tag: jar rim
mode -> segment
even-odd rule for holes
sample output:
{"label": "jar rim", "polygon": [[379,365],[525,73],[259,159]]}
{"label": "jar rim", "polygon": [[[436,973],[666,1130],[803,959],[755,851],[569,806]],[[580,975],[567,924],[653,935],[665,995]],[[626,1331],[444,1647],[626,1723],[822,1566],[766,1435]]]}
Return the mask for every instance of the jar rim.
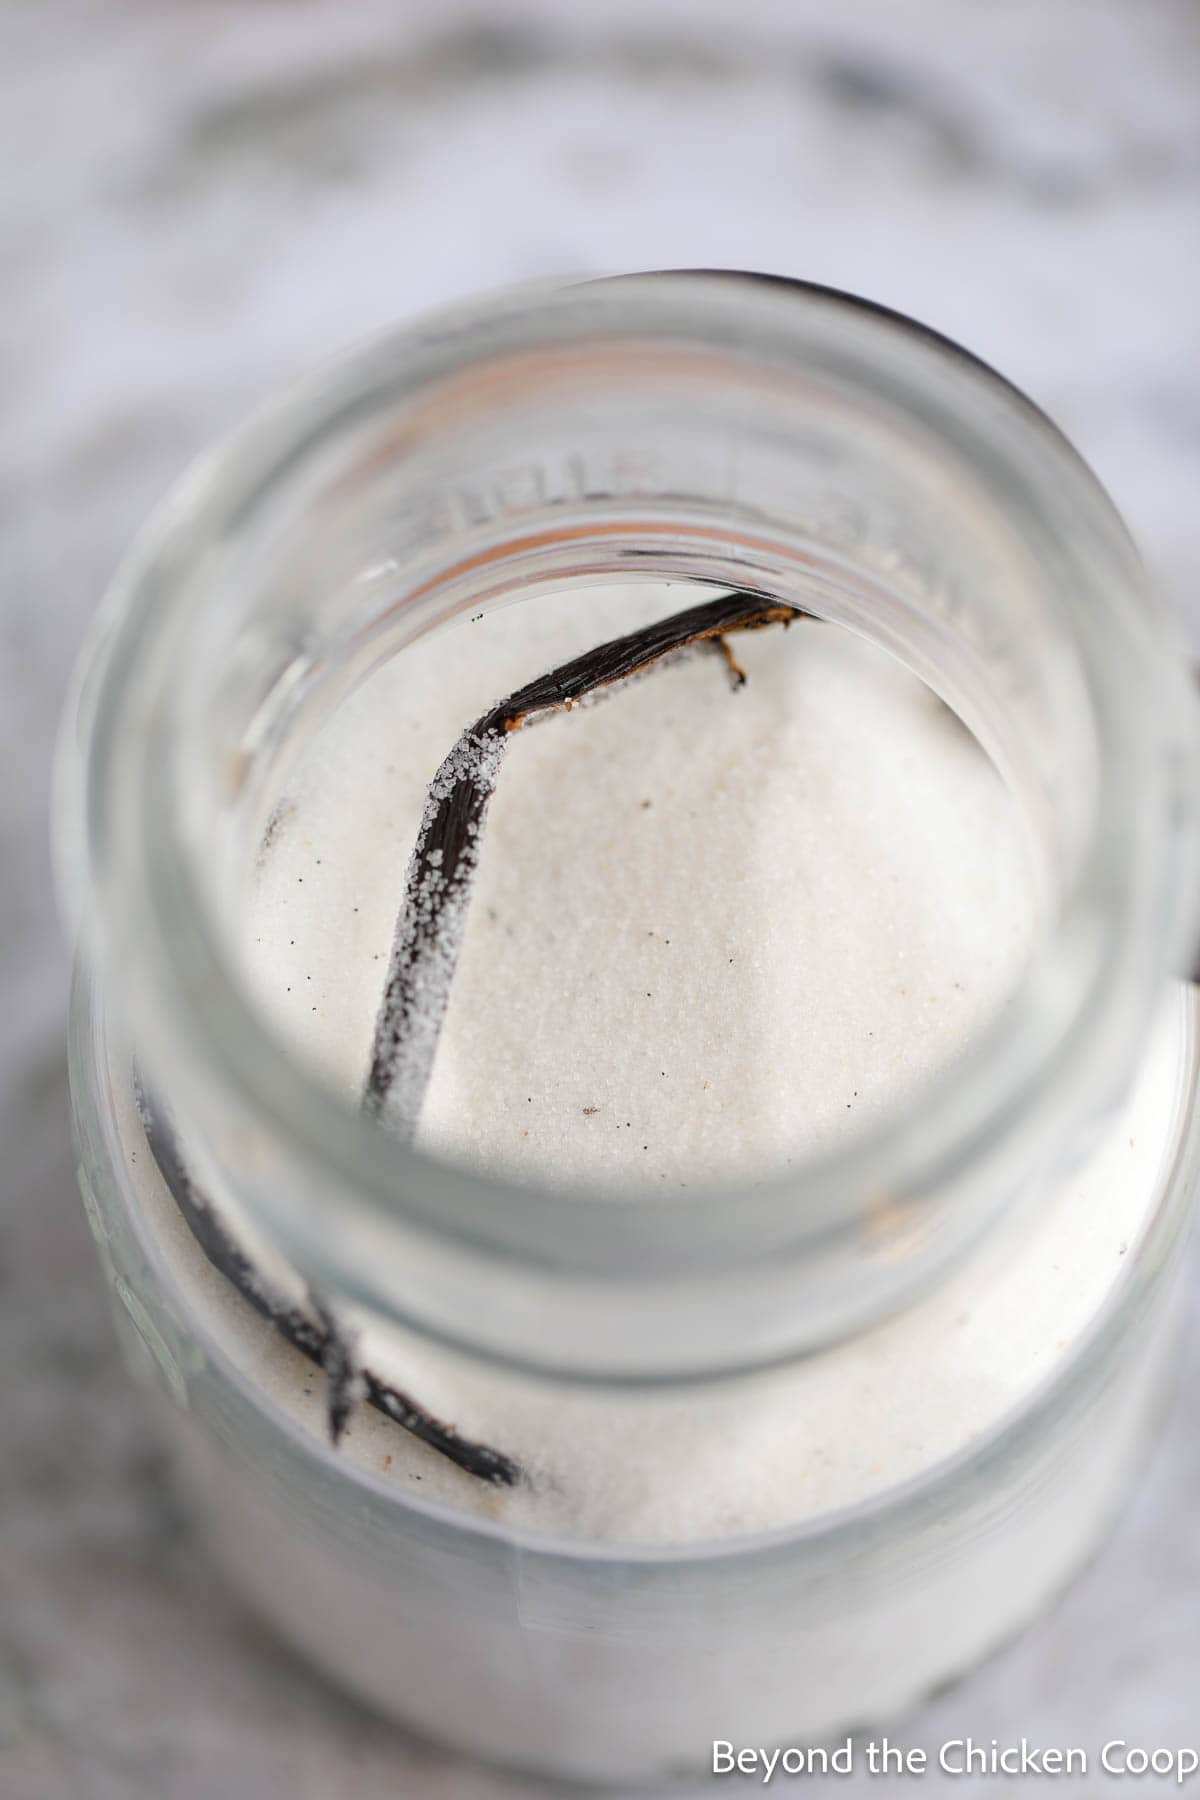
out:
{"label": "jar rim", "polygon": [[[1000,1168],[1023,1133],[1070,1134],[1113,1078],[1114,1042],[1122,1041],[1129,1074],[1158,992],[1195,927],[1193,801],[1183,773],[1192,763],[1194,720],[1183,699],[1182,662],[1116,512],[1085,464],[1033,403],[970,352],[898,313],[827,287],[737,272],[669,271],[521,290],[389,333],[294,386],[195,466],[157,511],[114,581],[77,683],[73,745],[62,759],[60,865],[86,953],[128,974],[132,1033],[192,1076],[209,1104],[230,1098],[337,1193],[337,1207],[293,1205],[277,1192],[265,1200],[269,1229],[306,1274],[416,1327],[476,1348],[483,1328],[490,1354],[518,1363],[542,1362],[520,1323],[531,1270],[559,1307],[556,1357],[574,1333],[580,1369],[625,1379],[634,1364],[593,1344],[588,1319],[611,1345],[617,1283],[686,1307],[694,1326],[713,1306],[714,1282],[772,1288],[799,1269],[834,1282],[859,1263],[865,1214],[884,1195],[900,1196],[915,1215],[985,1162]],[[251,1004],[210,919],[188,899],[171,843],[132,843],[145,908],[132,946],[112,848],[118,810],[146,833],[155,768],[127,752],[130,724],[146,716],[145,683],[180,593],[206,552],[358,410],[509,348],[592,332],[782,349],[796,357],[848,357],[890,383],[920,417],[931,385],[964,444],[978,444],[980,408],[986,415],[986,453],[999,486],[1042,508],[1078,573],[1077,646],[1099,732],[1104,809],[1041,953],[968,1056],[922,1088],[906,1112],[780,1177],[625,1205],[585,1192],[570,1197],[436,1162],[350,1114],[272,1035]],[[987,1219],[962,1213],[934,1256],[880,1276],[868,1300],[842,1307],[840,1330],[900,1303],[978,1236]],[[486,1278],[497,1303],[491,1328],[460,1323],[466,1285]],[[743,1360],[756,1364],[793,1351],[811,1335],[797,1322]],[[377,1264],[380,1226],[411,1271],[401,1285]],[[681,1337],[671,1375],[702,1363]],[[1151,839],[1153,867],[1130,854]]]}

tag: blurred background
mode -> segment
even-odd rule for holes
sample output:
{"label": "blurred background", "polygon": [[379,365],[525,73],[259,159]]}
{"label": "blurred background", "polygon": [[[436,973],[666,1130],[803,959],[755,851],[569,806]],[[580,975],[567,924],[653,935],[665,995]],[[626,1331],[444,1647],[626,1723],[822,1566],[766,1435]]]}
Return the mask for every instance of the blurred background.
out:
{"label": "blurred background", "polygon": [[[116,1350],[72,1172],[63,1045],[67,968],[52,904],[46,825],[52,739],[69,667],[96,601],[133,532],[189,459],[278,385],[354,338],[449,298],[535,276],[678,265],[755,267],[837,284],[913,314],[974,349],[1032,394],[1071,435],[1110,489],[1200,648],[1200,12],[1190,0],[864,0],[844,7],[793,0],[514,0],[0,0],[0,394],[0,883],[0,1181],[0,1795],[5,1800],[502,1799],[522,1790],[418,1747],[331,1694],[281,1652],[216,1584],[183,1532]],[[1115,1733],[1150,1746],[1196,1742],[1200,1660],[1200,1331],[1186,1344],[1175,1419],[1115,1540],[1043,1626],[911,1724],[904,1741],[933,1747],[951,1735],[1097,1745]],[[810,1781],[808,1794],[857,1792],[856,1783]],[[971,1784],[979,1796],[1015,1791],[1003,1777]],[[1192,1256],[1193,1313],[1200,1317],[1200,1269]]]}

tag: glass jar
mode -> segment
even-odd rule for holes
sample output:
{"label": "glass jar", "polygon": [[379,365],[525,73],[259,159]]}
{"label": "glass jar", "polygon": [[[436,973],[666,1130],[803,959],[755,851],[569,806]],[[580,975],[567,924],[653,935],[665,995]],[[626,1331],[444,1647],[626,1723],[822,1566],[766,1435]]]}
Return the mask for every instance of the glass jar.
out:
{"label": "glass jar", "polygon": [[[529,292],[426,322],[367,347],[284,397],[191,473],[150,526],[115,583],[83,666],[62,755],[60,861],[79,946],[71,1067],[83,1192],[132,1359],[157,1393],[193,1508],[219,1559],[258,1608],[339,1682],[433,1738],[511,1765],[586,1778],[647,1779],[708,1763],[712,1742],[795,1744],[890,1720],[1031,1619],[1096,1543],[1141,1455],[1167,1357],[1172,1270],[1196,1179],[1196,1018],[1184,970],[1196,929],[1195,710],[1179,653],[1117,516],[1084,465],[1033,406],[965,352],[894,314],[818,287],[729,274],[659,274]],[[802,607],[874,641],[922,678],[970,727],[1015,796],[1047,892],[1037,942],[1011,1001],[963,1058],[877,1128],[780,1176],[691,1192],[685,1202],[519,1187],[428,1159],[348,1109],[262,1016],[233,945],[246,874],[296,758],[355,686],[445,621],[551,585],[585,609],[595,582],[634,575],[731,585]],[[857,1501],[766,1530],[649,1543],[554,1537],[489,1506],[429,1494],[327,1439],[319,1414],[265,1375],[278,1345],[252,1310],[232,1330],[148,1152],[138,1084],[162,1097],[222,1216],[262,1262],[453,1406],[484,1379],[534,1413],[570,1407],[617,1456],[625,1428],[694,1408],[753,1409],[766,1386],[820,1371],[989,1280],[1033,1221],[1046,1219],[1139,1080],[1158,1095],[1163,1151],[1118,1279],[1021,1401]],[[1154,1020],[1167,1020],[1170,1053],[1147,1049]]]}

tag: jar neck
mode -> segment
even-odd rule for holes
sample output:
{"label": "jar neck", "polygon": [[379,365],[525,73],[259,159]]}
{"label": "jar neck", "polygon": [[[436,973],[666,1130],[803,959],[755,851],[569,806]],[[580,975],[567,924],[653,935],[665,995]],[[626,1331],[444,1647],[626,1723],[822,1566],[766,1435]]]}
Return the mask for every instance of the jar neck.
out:
{"label": "jar neck", "polygon": [[[588,1378],[675,1379],[767,1362],[824,1344],[906,1301],[974,1242],[1022,1182],[1074,1147],[1129,1080],[1156,996],[1195,932],[1194,716],[1180,660],[1119,521],[1096,483],[1041,415],[989,371],[919,328],[821,289],[720,277],[639,277],[524,296],[401,332],[298,389],[197,470],[152,526],[119,578],[80,695],[85,774],[67,774],[68,832],[79,832],[92,953],[147,1071],[221,1173],[235,1206],[318,1286],[491,1356]],[[1008,782],[1046,875],[1045,927],[1016,994],[972,1052],[874,1133],[762,1185],[639,1204],[514,1187],[427,1160],[351,1113],[289,1054],[254,1008],[230,951],[229,898],[289,766],[320,721],[365,674],[439,623],[523,589],[630,572],[742,587],[846,625],[898,656],[961,714]]]}

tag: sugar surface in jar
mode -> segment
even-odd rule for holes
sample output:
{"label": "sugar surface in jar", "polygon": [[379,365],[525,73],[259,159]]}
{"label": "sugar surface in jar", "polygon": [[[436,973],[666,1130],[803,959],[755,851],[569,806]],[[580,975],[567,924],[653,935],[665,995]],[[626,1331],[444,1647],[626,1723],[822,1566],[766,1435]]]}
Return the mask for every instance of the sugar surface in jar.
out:
{"label": "sugar surface in jar", "polygon": [[[552,717],[512,741],[488,817],[465,938],[416,1142],[429,1153],[531,1181],[679,1190],[707,1176],[743,1181],[780,1170],[877,1118],[966,1051],[1013,989],[1035,925],[1038,887],[1015,808],[989,762],[940,702],[892,659],[840,629],[805,621],[732,639],[749,680],[735,691],[720,655],[704,648],[595,704]],[[680,583],[542,596],[431,636],[400,654],[339,709],[296,771],[253,886],[244,943],[247,967],[262,1002],[292,1043],[353,1101],[360,1094],[404,881],[430,778],[462,730],[502,695],[585,648],[708,596]]]}
{"label": "sugar surface in jar", "polygon": [[[686,1183],[697,1167],[751,1178],[859,1126],[961,1053],[1010,992],[1036,921],[1035,880],[1005,791],[972,742],[921,686],[877,652],[834,629],[803,624],[737,641],[750,682],[732,694],[717,656],[704,654],[515,741],[490,816],[468,933],[421,1131],[428,1150],[544,1180],[601,1182],[631,1196],[644,1181]],[[344,1465],[431,1499],[562,1537],[639,1543],[734,1537],[821,1517],[914,1478],[988,1434],[1060,1368],[1119,1290],[1161,1196],[1178,1130],[1190,1027],[1178,993],[1164,1007],[1133,1092],[1081,1166],[1053,1173],[1036,1200],[931,1294],[855,1341],[766,1374],[659,1394],[547,1387],[360,1319],[362,1357],[456,1426],[518,1459],[525,1478],[511,1490],[484,1486],[362,1404],[336,1453]],[[405,870],[430,775],[465,723],[539,670],[693,597],[646,589],[588,595],[585,609],[549,601],[432,639],[396,660],[343,707],[299,771],[256,879],[244,947],[255,984],[282,1027],[353,1101],[360,1089]],[[136,1167],[144,1204],[209,1330],[319,1445],[327,1429],[322,1378],[210,1269],[145,1156]]]}

